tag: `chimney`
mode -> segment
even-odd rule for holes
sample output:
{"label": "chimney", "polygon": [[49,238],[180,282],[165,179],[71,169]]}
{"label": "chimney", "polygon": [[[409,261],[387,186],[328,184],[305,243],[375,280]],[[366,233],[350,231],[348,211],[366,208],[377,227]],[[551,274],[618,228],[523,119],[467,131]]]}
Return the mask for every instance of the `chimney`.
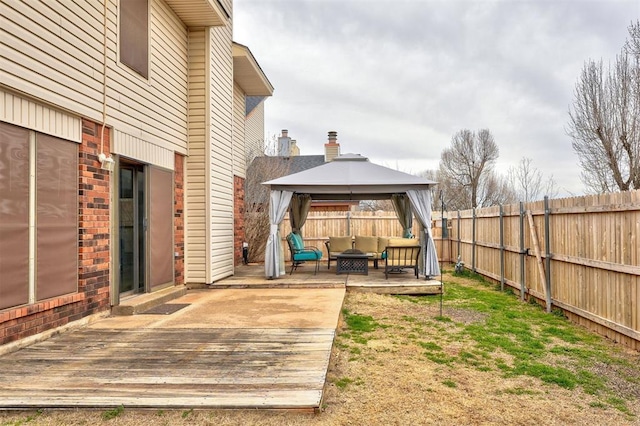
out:
{"label": "chimney", "polygon": [[291,140],[290,151],[290,156],[299,156],[300,154],[300,150],[298,146],[297,145],[297,141],[295,140]]}
{"label": "chimney", "polygon": [[337,131],[328,131],[328,143],[324,144],[325,150],[325,162],[330,162],[336,157],[340,155],[340,146],[337,142]]}
{"label": "chimney", "polygon": [[281,135],[278,139],[278,156],[286,157],[290,157],[291,143],[291,139],[288,135],[288,130],[282,129]]}

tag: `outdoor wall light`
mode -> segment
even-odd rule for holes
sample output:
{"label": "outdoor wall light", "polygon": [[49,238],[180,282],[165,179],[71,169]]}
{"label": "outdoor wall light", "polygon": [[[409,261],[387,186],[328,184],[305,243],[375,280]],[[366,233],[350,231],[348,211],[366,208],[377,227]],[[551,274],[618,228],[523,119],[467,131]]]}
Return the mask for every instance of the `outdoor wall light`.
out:
{"label": "outdoor wall light", "polygon": [[108,158],[104,153],[100,153],[98,157],[98,159],[101,163],[101,167],[102,169],[110,172],[114,170],[115,164],[115,163],[114,159],[109,154]]}

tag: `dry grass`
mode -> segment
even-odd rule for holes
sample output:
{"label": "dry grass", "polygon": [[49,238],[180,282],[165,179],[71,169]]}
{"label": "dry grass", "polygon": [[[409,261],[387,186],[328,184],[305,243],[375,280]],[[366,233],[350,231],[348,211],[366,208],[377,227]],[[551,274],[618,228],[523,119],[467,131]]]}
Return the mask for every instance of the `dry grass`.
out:
{"label": "dry grass", "polygon": [[[598,338],[556,316],[543,314],[539,308],[517,302],[515,298],[473,280],[459,277],[444,277],[448,284],[443,317],[439,317],[438,298],[415,298],[349,293],[345,302],[345,322],[336,339],[321,412],[316,415],[263,411],[181,410],[153,411],[61,411],[0,413],[1,424],[57,425],[62,424],[164,425],[183,424],[214,425],[258,424],[263,425],[406,425],[410,424],[463,425],[507,424],[512,425],[612,425],[640,424],[640,355]],[[543,348],[530,358],[506,347],[497,349],[482,341],[482,330],[491,328],[497,312],[505,310],[504,306],[520,311],[530,324],[533,336]],[[522,358],[533,364],[565,369],[582,378],[574,385],[545,376],[544,380],[516,368]],[[464,299],[467,289],[489,297],[487,306]],[[515,342],[520,337],[506,332],[504,337]],[[478,329],[475,335],[468,330]]]}

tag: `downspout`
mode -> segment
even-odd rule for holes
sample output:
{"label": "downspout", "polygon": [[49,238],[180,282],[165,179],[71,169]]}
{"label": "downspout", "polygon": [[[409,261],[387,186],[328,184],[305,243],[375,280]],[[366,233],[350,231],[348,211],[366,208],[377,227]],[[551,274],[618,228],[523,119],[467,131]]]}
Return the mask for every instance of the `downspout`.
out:
{"label": "downspout", "polygon": [[204,58],[205,62],[205,137],[204,145],[205,149],[204,167],[205,171],[205,189],[204,194],[205,214],[205,247],[204,245],[205,257],[204,263],[205,271],[205,285],[212,284],[212,252],[211,241],[212,237],[211,208],[211,172],[212,162],[211,157],[212,153],[211,130],[211,50],[211,27],[207,27],[204,32],[205,52]]}
{"label": "downspout", "polygon": [[106,79],[107,71],[107,39],[108,11],[108,0],[104,0],[103,23],[103,91],[102,114],[101,143],[101,147],[100,152],[104,154],[104,132],[106,124],[106,93],[107,77]]}
{"label": "downspout", "polygon": [[[103,79],[102,83],[103,89],[102,112],[102,122],[100,138],[101,143],[98,158],[104,168],[106,163],[108,165],[113,165],[113,160],[111,156],[107,157],[104,153],[104,142],[107,112],[106,114],[107,97],[106,93],[107,87],[107,58],[108,50],[107,46],[108,38],[108,6],[109,0],[104,0],[103,17]],[[110,261],[109,273],[110,291],[110,302],[112,306],[119,305],[119,293],[116,289],[116,284],[114,280],[114,273],[113,268],[114,262]],[[114,221],[110,219],[110,254],[111,260],[115,257],[114,249],[117,247],[113,240],[115,225]],[[113,204],[112,200],[110,199],[109,206],[109,216],[113,219],[113,212],[111,207]],[[113,197],[113,192],[111,189],[109,197]],[[109,183],[113,184],[113,180]]]}
{"label": "downspout", "polygon": [[104,133],[106,125],[106,112],[107,98],[106,94],[107,86],[107,44],[108,38],[107,34],[108,28],[108,4],[109,0],[104,0],[103,21],[103,83],[102,81],[103,89],[102,116],[101,138],[100,152],[98,158],[102,165],[102,168],[109,171],[113,171],[114,161],[111,155],[107,156],[104,152]]}

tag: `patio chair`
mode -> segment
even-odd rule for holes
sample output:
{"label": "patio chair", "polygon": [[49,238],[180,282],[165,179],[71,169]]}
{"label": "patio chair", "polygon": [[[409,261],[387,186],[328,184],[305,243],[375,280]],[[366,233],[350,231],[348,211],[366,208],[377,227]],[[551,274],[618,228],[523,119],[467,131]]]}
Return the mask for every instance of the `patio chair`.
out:
{"label": "patio chair", "polygon": [[419,277],[418,264],[419,255],[421,248],[420,246],[406,246],[402,247],[394,246],[387,246],[383,256],[385,259],[385,279],[388,279],[388,274],[391,272],[402,272],[403,269],[413,268],[416,279]]}
{"label": "patio chair", "polygon": [[301,264],[307,261],[316,261],[314,275],[318,273],[320,259],[322,258],[322,251],[314,247],[305,247],[301,236],[294,233],[289,233],[286,238],[290,250],[291,256],[292,268],[290,274]]}

